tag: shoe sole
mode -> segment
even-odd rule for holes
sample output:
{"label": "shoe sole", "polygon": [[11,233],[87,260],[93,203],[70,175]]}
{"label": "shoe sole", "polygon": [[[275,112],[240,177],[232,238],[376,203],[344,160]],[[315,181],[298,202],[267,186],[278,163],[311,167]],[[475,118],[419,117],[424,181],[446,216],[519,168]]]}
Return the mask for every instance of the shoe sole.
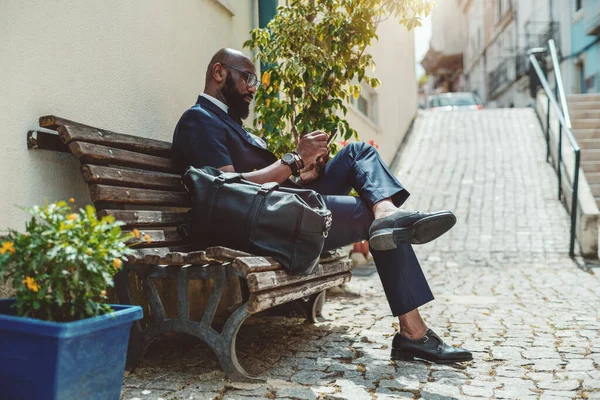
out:
{"label": "shoe sole", "polygon": [[423,218],[408,227],[383,229],[377,234],[370,237],[369,244],[374,250],[381,251],[391,250],[396,248],[398,244],[404,243],[419,244],[424,244],[436,239],[451,229],[456,223],[456,218],[453,214],[448,212]]}
{"label": "shoe sole", "polygon": [[450,364],[454,363],[472,361],[474,357],[466,357],[462,358],[450,359],[439,360],[429,359],[417,354],[408,352],[403,352],[392,350],[391,353],[391,359],[401,361],[417,361],[422,360],[434,363],[441,364]]}

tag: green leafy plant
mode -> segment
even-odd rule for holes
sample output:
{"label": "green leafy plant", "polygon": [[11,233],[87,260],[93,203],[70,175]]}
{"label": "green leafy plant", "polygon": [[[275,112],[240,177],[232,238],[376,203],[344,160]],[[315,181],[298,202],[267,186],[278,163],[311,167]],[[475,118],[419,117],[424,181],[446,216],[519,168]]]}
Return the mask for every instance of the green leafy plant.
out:
{"label": "green leafy plant", "polygon": [[111,308],[103,303],[106,299],[106,288],[113,286],[113,277],[120,269],[127,256],[132,252],[127,243],[141,235],[136,229],[133,233],[124,234],[121,229],[122,222],[116,222],[111,215],[98,220],[94,207],[89,205],[75,213],[67,202],[63,201],[41,207],[35,206],[27,210],[33,216],[26,226],[25,232],[10,230],[4,240],[0,240],[0,277],[11,280],[16,293],[16,309],[17,315],[45,320],[65,322],[87,318],[110,312]]}
{"label": "green leafy plant", "polygon": [[265,29],[256,29],[251,32],[251,39],[245,42],[244,46],[256,51],[256,58],[266,65],[261,76],[262,83],[256,94],[254,132],[266,138],[270,150],[279,155],[294,149],[300,137],[313,130],[322,130],[328,132],[338,129],[338,138],[345,140],[359,137],[345,118],[348,100],[359,97],[362,82],[376,88],[380,83],[379,79],[369,76],[375,66],[372,56],[367,51],[368,46],[377,38],[377,26],[386,19],[394,18],[409,29],[420,25],[420,18],[429,14],[434,4],[427,0],[291,0],[288,6],[279,8],[278,13]]}

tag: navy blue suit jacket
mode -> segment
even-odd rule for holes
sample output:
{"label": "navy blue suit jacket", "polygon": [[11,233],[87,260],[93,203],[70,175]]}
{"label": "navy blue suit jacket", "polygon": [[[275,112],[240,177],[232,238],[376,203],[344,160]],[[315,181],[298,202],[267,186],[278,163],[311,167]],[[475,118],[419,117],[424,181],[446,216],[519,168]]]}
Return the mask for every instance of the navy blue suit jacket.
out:
{"label": "navy blue suit jacket", "polygon": [[232,164],[236,172],[242,173],[264,168],[277,160],[276,156],[268,150],[262,148],[249,137],[242,125],[209,100],[199,95],[197,103],[183,114],[175,129],[172,147],[172,156],[178,169],[182,174],[190,165],[198,168],[209,166],[217,168]]}

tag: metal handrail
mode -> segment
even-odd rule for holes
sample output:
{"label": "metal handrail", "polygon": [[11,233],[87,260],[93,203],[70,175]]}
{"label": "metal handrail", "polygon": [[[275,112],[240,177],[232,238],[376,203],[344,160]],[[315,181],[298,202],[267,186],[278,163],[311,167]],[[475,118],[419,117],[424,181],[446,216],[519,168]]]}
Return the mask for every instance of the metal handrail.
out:
{"label": "metal handrail", "polygon": [[555,78],[555,88],[561,101],[562,109],[559,105],[547,79],[536,57],[536,54],[545,53],[546,48],[535,48],[529,50],[528,55],[530,61],[548,98],[548,102],[546,124],[547,160],[549,160],[550,152],[550,111],[552,106],[557,116],[559,122],[558,159],[557,165],[558,183],[558,197],[561,201],[562,193],[562,134],[564,130],[575,157],[573,181],[571,187],[572,196],[571,207],[571,227],[569,251],[569,256],[574,256],[575,239],[578,196],[579,173],[581,156],[581,151],[579,146],[572,133],[570,116],[567,103],[559,64],[554,39],[548,40],[548,48],[550,52]]}

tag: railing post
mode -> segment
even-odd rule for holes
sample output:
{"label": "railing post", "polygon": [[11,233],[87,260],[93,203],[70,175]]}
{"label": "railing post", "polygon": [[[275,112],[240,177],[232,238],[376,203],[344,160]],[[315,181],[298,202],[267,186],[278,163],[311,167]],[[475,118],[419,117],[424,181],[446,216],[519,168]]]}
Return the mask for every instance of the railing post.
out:
{"label": "railing post", "polygon": [[[552,106],[558,121],[558,137],[557,160],[556,169],[558,177],[558,200],[562,200],[562,144],[563,130],[565,130],[571,148],[574,153],[575,161],[571,195],[572,193],[570,214],[571,220],[571,231],[569,247],[569,256],[574,257],[577,226],[576,222],[578,213],[578,189],[581,158],[581,149],[573,135],[571,129],[571,124],[568,106],[563,85],[561,72],[555,45],[553,40],[549,40],[548,43],[555,75],[555,85],[556,97],[536,56],[536,54],[542,53],[544,49],[538,48],[532,49],[528,52],[530,61],[548,98],[548,111],[546,117],[547,123],[546,127],[547,145],[549,145],[550,121],[550,106]],[[549,149],[547,146],[547,161],[549,157]],[[560,106],[557,100],[557,95],[560,100]]]}
{"label": "railing post", "polygon": [[546,161],[549,162],[550,156],[550,108],[551,110],[550,103],[550,98],[551,97],[547,96],[548,101],[547,102],[547,108],[546,129]]}
{"label": "railing post", "polygon": [[559,129],[558,152],[558,157],[557,155],[558,161],[557,165],[558,181],[558,199],[561,200],[561,196],[562,174],[562,170],[561,166],[562,158],[562,124],[559,124]]}
{"label": "railing post", "polygon": [[572,202],[571,209],[571,232],[569,250],[569,254],[572,258],[574,256],[574,252],[576,233],[576,223],[578,204],[578,182],[579,178],[580,156],[580,151],[578,148],[575,152],[575,166],[573,184]]}

